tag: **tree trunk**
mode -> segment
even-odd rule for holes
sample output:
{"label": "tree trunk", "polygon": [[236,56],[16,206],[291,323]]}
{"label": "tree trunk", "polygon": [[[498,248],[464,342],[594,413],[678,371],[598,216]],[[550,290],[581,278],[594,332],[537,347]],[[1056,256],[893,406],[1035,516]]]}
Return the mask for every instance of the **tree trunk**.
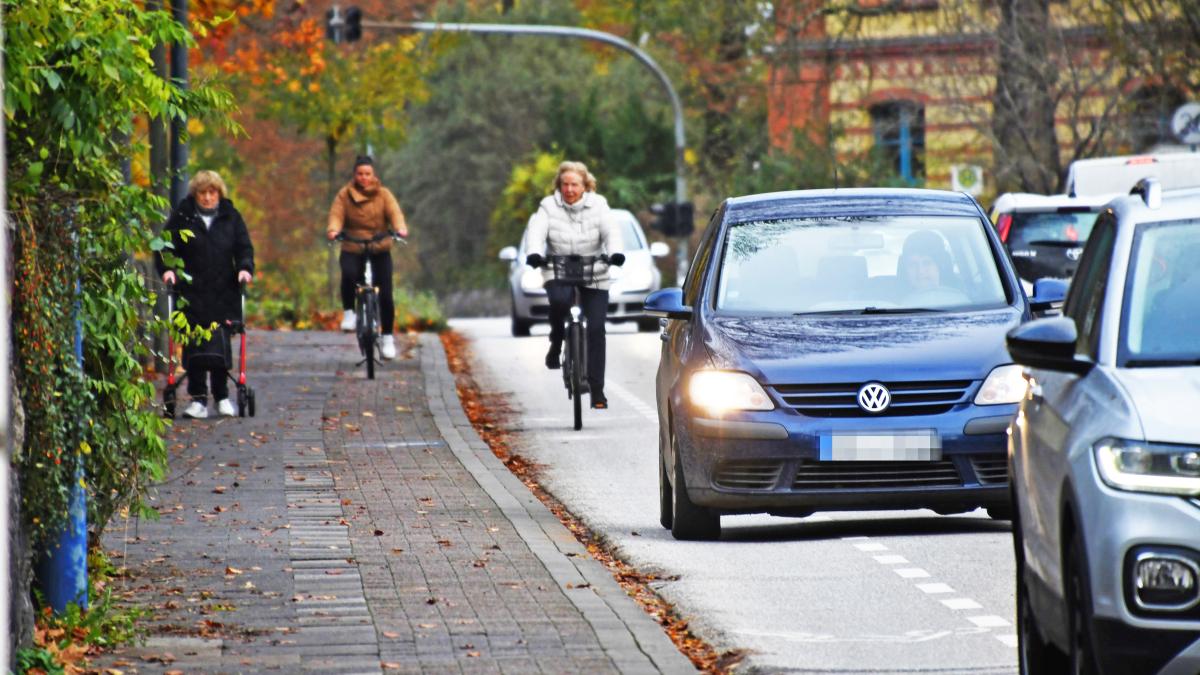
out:
{"label": "tree trunk", "polygon": [[1000,0],[1001,19],[997,36],[999,54],[994,102],[995,166],[998,189],[1003,192],[1015,190],[1047,194],[1057,191],[1062,173],[1058,141],[1055,131],[1055,101],[1052,94],[1055,72],[1048,58],[1050,33],[1044,29],[1050,24],[1049,0]]}
{"label": "tree trunk", "polygon": [[[17,650],[32,645],[35,616],[31,592],[33,575],[32,550],[29,534],[24,527],[21,504],[20,476],[16,470],[9,470],[9,564],[10,570],[9,587],[9,656],[11,661],[8,665],[9,672],[16,672],[15,657]],[[22,448],[24,437],[24,413],[20,398],[14,388],[11,398],[11,412],[8,457],[12,457],[14,449]],[[15,374],[10,374],[10,382],[15,382]]]}

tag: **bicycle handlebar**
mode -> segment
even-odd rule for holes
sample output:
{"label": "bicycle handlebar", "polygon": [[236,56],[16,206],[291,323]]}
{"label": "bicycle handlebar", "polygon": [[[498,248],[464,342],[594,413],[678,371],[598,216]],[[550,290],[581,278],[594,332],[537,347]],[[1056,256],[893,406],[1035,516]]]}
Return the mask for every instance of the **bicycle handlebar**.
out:
{"label": "bicycle handlebar", "polygon": [[367,245],[379,242],[389,238],[392,238],[401,242],[407,244],[406,236],[401,235],[394,231],[390,230],[376,234],[370,238],[359,238],[348,235],[344,232],[339,232],[332,241],[339,241],[358,244]]}

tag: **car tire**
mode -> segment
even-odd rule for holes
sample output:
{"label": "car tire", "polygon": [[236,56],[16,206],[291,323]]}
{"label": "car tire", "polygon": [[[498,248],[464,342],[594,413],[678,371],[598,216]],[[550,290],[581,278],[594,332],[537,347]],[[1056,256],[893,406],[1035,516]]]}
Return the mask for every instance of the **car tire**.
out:
{"label": "car tire", "polygon": [[678,540],[691,540],[706,541],[720,539],[720,516],[706,508],[694,504],[688,496],[682,466],[682,458],[677,445],[673,445],[674,453],[674,468],[672,480],[672,504],[671,513],[672,517],[671,532],[673,537]]}
{"label": "car tire", "polygon": [[1012,505],[1006,506],[994,506],[986,507],[986,512],[991,519],[1003,521],[1010,521],[1014,520],[1014,513]]}
{"label": "car tire", "polygon": [[656,318],[650,317],[652,318],[640,318],[636,320],[637,328],[638,332],[653,332],[660,329],[659,320]]}
{"label": "car tire", "polygon": [[510,330],[513,337],[526,337],[530,336],[532,323],[531,321],[523,320],[517,317],[515,311],[515,306],[510,314],[511,322]]}
{"label": "car tire", "polygon": [[1067,545],[1064,555],[1064,581],[1066,596],[1070,644],[1069,667],[1067,671],[1076,675],[1095,675],[1098,671],[1096,664],[1091,629],[1092,606],[1086,555],[1081,532],[1076,529]]}
{"label": "car tire", "polygon": [[1028,587],[1025,576],[1023,537],[1018,518],[1013,517],[1013,536],[1016,567],[1016,609],[1018,644],[1019,672],[1023,675],[1051,675],[1068,672],[1064,655],[1057,649],[1045,641],[1030,603]]}
{"label": "car tire", "polygon": [[666,458],[661,449],[658,454],[658,468],[660,500],[659,501],[659,522],[664,529],[671,530],[673,523],[673,510],[672,512],[673,499],[672,490],[666,467]]}

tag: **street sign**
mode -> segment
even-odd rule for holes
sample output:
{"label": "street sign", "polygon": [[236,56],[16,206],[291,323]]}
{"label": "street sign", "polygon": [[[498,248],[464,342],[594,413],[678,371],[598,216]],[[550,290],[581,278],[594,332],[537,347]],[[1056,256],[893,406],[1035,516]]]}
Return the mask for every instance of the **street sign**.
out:
{"label": "street sign", "polygon": [[965,192],[972,196],[978,196],[982,191],[984,186],[983,169],[979,165],[963,164],[951,165],[951,190]]}
{"label": "street sign", "polygon": [[1192,145],[1200,144],[1200,103],[1193,102],[1181,105],[1174,113],[1171,124],[1172,131],[1181,143]]}

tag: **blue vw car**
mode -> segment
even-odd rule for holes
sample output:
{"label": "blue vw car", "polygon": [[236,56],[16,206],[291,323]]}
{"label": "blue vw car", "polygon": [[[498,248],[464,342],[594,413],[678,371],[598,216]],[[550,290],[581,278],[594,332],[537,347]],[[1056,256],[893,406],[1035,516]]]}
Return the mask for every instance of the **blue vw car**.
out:
{"label": "blue vw car", "polygon": [[931,190],[867,188],[784,192],[728,199],[713,213],[682,288],[663,289],[646,298],[646,313],[666,319],[656,387],[659,418],[660,522],[679,539],[718,539],[722,514],[763,512],[801,517],[820,510],[929,508],[943,514],[985,507],[994,518],[1010,517],[1005,431],[1027,386],[1005,349],[1005,333],[1063,296],[1065,283],[1038,283],[1036,304],[1029,301],[989,220],[974,200],[965,194]]}

